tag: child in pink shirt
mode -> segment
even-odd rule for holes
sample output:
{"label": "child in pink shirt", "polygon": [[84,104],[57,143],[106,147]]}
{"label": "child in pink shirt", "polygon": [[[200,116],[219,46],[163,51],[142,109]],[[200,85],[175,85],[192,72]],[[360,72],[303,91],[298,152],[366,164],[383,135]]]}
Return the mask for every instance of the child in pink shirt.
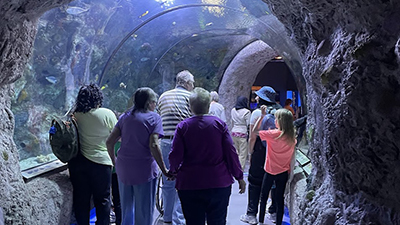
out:
{"label": "child in pink shirt", "polygon": [[[287,180],[291,171],[291,165],[294,161],[294,151],[296,143],[294,126],[293,125],[293,115],[288,109],[278,109],[275,114],[275,124],[278,129],[268,130],[263,130],[259,131],[259,135],[262,140],[267,142],[267,149],[266,160],[264,168],[266,172],[263,179],[260,201],[260,207],[259,222],[263,224],[265,215],[267,199],[274,180],[276,185],[276,201],[277,205],[276,222],[277,225],[281,225],[282,223],[284,206],[284,194]],[[260,122],[266,114],[266,106],[261,107],[262,115],[255,125],[255,129],[259,129]]]}

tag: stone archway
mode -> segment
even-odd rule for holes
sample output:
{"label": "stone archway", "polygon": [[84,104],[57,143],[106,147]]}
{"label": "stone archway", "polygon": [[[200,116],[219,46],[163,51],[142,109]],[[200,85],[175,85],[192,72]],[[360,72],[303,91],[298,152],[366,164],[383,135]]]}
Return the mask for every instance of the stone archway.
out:
{"label": "stone archway", "polygon": [[[239,52],[229,65],[225,72],[219,88],[220,102],[225,108],[225,113],[227,118],[227,122],[231,127],[230,120],[230,113],[236,102],[237,96],[248,96],[252,86],[258,74],[265,65],[278,54],[269,45],[262,41],[258,40],[248,45]],[[298,170],[294,171],[294,178],[285,192],[289,195],[285,197],[285,202],[289,209],[291,215],[300,215],[299,208],[304,195],[305,195],[306,181],[302,168]],[[291,216],[291,223],[296,224],[297,220],[296,216]]]}
{"label": "stone archway", "polygon": [[220,103],[225,107],[225,111],[228,124],[229,125],[231,110],[235,104],[238,96],[243,96],[248,97],[252,86],[258,74],[268,61],[274,58],[277,54],[271,47],[261,40],[253,42],[242,49],[235,57],[227,68],[224,74],[218,91],[220,96]]}

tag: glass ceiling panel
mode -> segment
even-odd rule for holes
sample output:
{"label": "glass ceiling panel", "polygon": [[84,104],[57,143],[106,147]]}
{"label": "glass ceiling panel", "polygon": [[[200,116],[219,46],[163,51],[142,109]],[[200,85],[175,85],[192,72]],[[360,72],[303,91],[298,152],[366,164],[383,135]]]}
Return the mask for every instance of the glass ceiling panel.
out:
{"label": "glass ceiling panel", "polygon": [[[175,84],[174,77],[179,71],[187,69],[195,75],[196,85],[213,91],[218,87],[220,79],[225,68],[240,49],[256,38],[254,35],[249,35],[249,28],[258,22],[252,17],[242,11],[221,7],[206,7],[198,5],[185,6],[153,18],[138,29],[133,29],[121,44],[116,54],[111,57],[109,62],[100,76],[99,83],[104,89],[104,93],[110,97],[110,104],[120,104],[112,97],[121,98],[113,92],[120,86],[125,87],[131,87],[128,92],[130,97],[135,89],[141,86],[149,86],[159,93],[172,88]],[[126,109],[126,103],[122,108]],[[221,69],[221,65],[226,66]]]}

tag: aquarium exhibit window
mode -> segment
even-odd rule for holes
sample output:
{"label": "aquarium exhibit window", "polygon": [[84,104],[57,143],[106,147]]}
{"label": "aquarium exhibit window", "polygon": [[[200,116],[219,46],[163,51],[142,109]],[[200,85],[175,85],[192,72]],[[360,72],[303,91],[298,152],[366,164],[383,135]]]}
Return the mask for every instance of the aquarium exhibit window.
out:
{"label": "aquarium exhibit window", "polygon": [[233,59],[242,48],[255,40],[262,40],[283,57],[294,73],[301,73],[301,69],[297,65],[300,60],[290,41],[282,35],[285,30],[283,26],[271,13],[266,3],[256,0],[129,0],[122,1],[108,0],[78,0],[46,12],[38,21],[38,29],[34,44],[33,53],[24,71],[24,76],[14,83],[15,95],[12,102],[12,110],[15,116],[15,129],[14,140],[19,152],[21,170],[26,170],[55,161],[56,157],[52,154],[48,139],[48,132],[52,117],[62,115],[72,107],[78,90],[81,85],[93,82],[99,84],[104,94],[104,106],[113,110],[121,112],[126,111],[129,100],[136,88],[144,86],[152,88],[159,94],[174,87],[175,83],[174,79],[177,72],[187,69],[195,75],[195,85],[210,90],[217,90],[225,70]]}

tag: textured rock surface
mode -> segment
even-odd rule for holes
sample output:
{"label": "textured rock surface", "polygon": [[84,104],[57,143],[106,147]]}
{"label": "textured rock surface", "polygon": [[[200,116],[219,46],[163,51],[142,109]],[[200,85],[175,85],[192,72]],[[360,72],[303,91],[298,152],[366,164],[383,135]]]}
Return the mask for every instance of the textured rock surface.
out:
{"label": "textured rock surface", "polygon": [[398,1],[381,1],[363,0],[335,1],[323,0],[319,1],[299,0],[264,0],[271,8],[280,21],[284,23],[290,34],[301,50],[303,58],[303,74],[306,80],[309,120],[307,129],[311,138],[310,149],[313,165],[313,170],[309,187],[309,198],[303,200],[300,218],[295,224],[400,224],[400,140],[400,108],[399,59],[398,42],[400,30],[400,7]]}
{"label": "textured rock surface", "polygon": [[0,205],[3,209],[4,219],[5,224],[66,224],[70,222],[61,216],[61,211],[68,213],[63,207],[70,207],[65,198],[71,193],[62,193],[65,191],[63,187],[68,184],[68,180],[57,176],[52,178],[42,179],[25,184],[21,176],[18,157],[18,153],[13,140],[14,124],[14,116],[10,109],[11,102],[10,99],[13,94],[12,82],[13,82],[22,76],[25,64],[31,54],[33,42],[36,31],[36,22],[38,17],[44,12],[53,7],[69,2],[69,1],[55,1],[0,1],[0,7],[1,13],[0,19],[2,22],[0,26],[0,140],[0,174]]}
{"label": "textured rock surface", "polygon": [[294,173],[293,178],[291,182],[287,184],[285,192],[285,204],[288,208],[290,213],[290,219],[291,224],[297,224],[298,218],[299,220],[299,215],[301,214],[300,205],[304,197],[307,184],[305,175],[303,171],[300,167],[296,167],[294,171]]}

